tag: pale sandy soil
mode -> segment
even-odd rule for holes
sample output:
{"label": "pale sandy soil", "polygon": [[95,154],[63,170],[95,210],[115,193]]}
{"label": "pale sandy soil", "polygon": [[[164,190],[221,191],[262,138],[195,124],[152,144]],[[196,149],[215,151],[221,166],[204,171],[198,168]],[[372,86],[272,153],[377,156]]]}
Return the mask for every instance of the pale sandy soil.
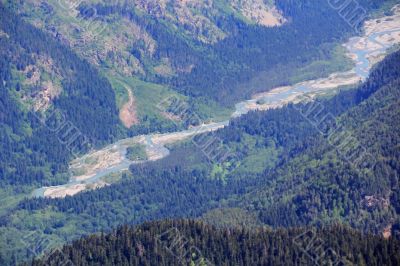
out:
{"label": "pale sandy soil", "polygon": [[[71,165],[71,169],[82,169],[86,172],[83,174],[78,176],[74,176],[74,180],[81,181],[88,179],[94,176],[98,170],[105,169],[117,165],[122,162],[124,158],[117,149],[109,149],[100,150],[86,156],[85,159],[75,160]],[[84,160],[90,161],[87,164]]]}
{"label": "pale sandy soil", "polygon": [[258,99],[263,98],[263,97],[272,95],[281,93],[282,92],[287,91],[293,88],[291,87],[293,86],[285,86],[283,87],[279,87],[267,92],[263,92],[255,94],[252,98],[253,99]]}
{"label": "pale sandy soil", "polygon": [[201,133],[210,132],[220,129],[224,127],[224,125],[219,124],[215,123],[211,123],[209,124],[205,124],[201,126],[196,127],[196,129],[192,131],[187,131],[168,134],[153,135],[152,139],[153,143],[157,144],[158,145],[163,145],[173,143]]}
{"label": "pale sandy soil", "polygon": [[371,53],[368,58],[368,59],[372,66],[373,65],[374,65],[381,61],[385,58],[385,54],[377,53]]}
{"label": "pale sandy soil", "polygon": [[164,156],[161,154],[159,152],[157,148],[158,147],[152,147],[146,146],[146,151],[147,159],[150,161],[155,161],[163,158]]}
{"label": "pale sandy soil", "polygon": [[55,84],[51,81],[44,81],[41,85],[41,90],[35,97],[34,110],[37,111],[44,111],[48,109],[55,98],[59,96],[62,90],[61,87]]}
{"label": "pale sandy soil", "polygon": [[153,68],[153,69],[157,74],[162,76],[165,77],[169,77],[173,75],[174,73],[174,72],[170,65],[159,65]]}
{"label": "pale sandy soil", "polygon": [[[115,148],[115,145],[105,147],[103,150],[94,151],[88,154],[81,158],[76,159],[71,162],[70,169],[73,170],[83,170],[83,173],[78,176],[74,176],[72,180],[80,181],[84,181],[96,175],[99,170],[110,168],[119,164],[125,159],[124,155],[119,150]],[[137,136],[137,137],[121,140],[119,145],[127,147],[139,143],[145,143],[145,136]]]}
{"label": "pale sandy soil", "polygon": [[[376,39],[378,42],[386,44],[391,43],[399,43],[400,41],[400,33],[398,32],[394,32],[389,34],[387,34],[380,36]],[[399,23],[399,28],[400,26],[400,21]]]}
{"label": "pale sandy soil", "polygon": [[[73,177],[74,180],[79,181],[84,181],[94,176],[100,170],[110,168],[119,164],[124,161],[125,157],[120,151],[112,146],[109,146],[101,150],[95,151],[81,158],[74,160],[69,168],[78,170],[80,169],[84,171],[84,173]],[[159,147],[167,144],[176,142],[197,134],[216,130],[223,127],[223,125],[215,124],[215,126],[211,126],[209,124],[202,127],[199,127],[198,130],[180,132],[165,134],[157,134],[150,137],[154,145],[155,146],[147,145],[147,141],[144,136],[140,136],[124,140],[119,143],[120,146],[125,146],[127,147],[133,144],[138,143],[145,144],[147,156],[150,160],[159,160],[163,155],[159,153]]]}
{"label": "pale sandy soil", "polygon": [[47,188],[44,193],[44,197],[55,198],[63,198],[67,196],[72,196],[87,189],[94,189],[103,187],[107,185],[109,185],[108,184],[102,181],[100,181],[93,184],[87,185],[89,184],[80,184],[72,185],[68,187],[55,187]]}
{"label": "pale sandy soil", "polygon": [[84,184],[76,184],[78,185],[73,185],[69,187],[57,187],[47,188],[44,193],[44,197],[55,198],[62,198],[67,196],[71,196],[76,194],[86,189],[86,185]]}
{"label": "pale sandy soil", "polygon": [[360,38],[359,41],[353,46],[358,50],[367,50],[371,51],[376,50],[382,48],[382,45],[379,44],[374,42],[370,42],[370,41],[364,38]]}
{"label": "pale sandy soil", "polygon": [[360,81],[360,77],[356,75],[356,73],[352,71],[348,71],[350,72],[342,73],[335,73],[324,79],[320,79],[306,83],[304,83],[308,86],[310,86],[316,90],[324,90],[329,89],[336,88],[340,86],[345,86],[354,84]]}
{"label": "pale sandy soil", "polygon": [[270,7],[265,4],[263,0],[250,0],[246,1],[234,0],[230,2],[234,8],[244,16],[251,21],[255,22],[258,24],[269,27],[281,25],[285,20],[275,7]]}
{"label": "pale sandy soil", "polygon": [[385,239],[389,239],[390,238],[392,234],[391,235],[392,226],[391,224],[389,225],[384,229],[382,234]]}
{"label": "pale sandy soil", "polygon": [[129,99],[127,103],[123,105],[123,106],[120,111],[119,117],[122,122],[126,128],[131,128],[133,125],[138,124],[139,120],[138,121],[137,115],[135,101],[134,97],[132,93],[131,89],[126,87],[128,94]]}
{"label": "pale sandy soil", "polygon": [[167,112],[160,112],[161,115],[165,118],[173,121],[178,122],[182,120],[180,116]]}
{"label": "pale sandy soil", "polygon": [[[376,42],[369,41],[367,37],[356,38],[357,42],[353,45],[358,49],[368,50],[370,53],[367,57],[371,64],[375,64],[381,60],[384,56],[375,54],[374,51],[383,47],[383,45],[389,45],[397,43],[400,43],[400,34],[397,30],[397,32],[388,33],[383,35],[376,38]],[[392,16],[386,17],[386,19],[377,19],[366,21],[364,25],[364,29],[367,36],[377,32],[394,30],[396,29],[400,29],[400,5],[397,5],[392,9],[394,13]],[[356,55],[350,53],[350,58],[354,58]]]}
{"label": "pale sandy soil", "polygon": [[153,135],[151,139],[153,144],[154,145],[146,145],[146,151],[148,159],[152,161],[159,160],[165,156],[159,152],[159,148],[165,146],[163,145],[174,143],[205,132],[211,132],[220,129],[224,127],[224,125],[216,123],[209,123],[211,124],[206,124],[196,127],[192,130],[167,134],[159,134]]}
{"label": "pale sandy soil", "polygon": [[293,94],[286,98],[285,98],[278,102],[273,103],[259,104],[255,101],[248,102],[246,105],[246,107],[250,110],[259,110],[261,111],[266,110],[279,108],[289,103],[295,103],[301,101],[296,99],[301,95],[303,94],[293,93]]}
{"label": "pale sandy soil", "polygon": [[[300,83],[295,86],[301,86],[310,87],[316,90],[310,94],[312,97],[321,92],[342,86],[352,85],[360,81],[360,78],[352,71],[342,73],[337,73],[331,74],[328,78],[324,78],[305,82]],[[293,90],[293,86],[287,86],[283,87],[279,87],[268,92],[255,94],[252,98],[254,100],[246,102],[246,108],[250,110],[266,110],[280,107],[289,103],[295,103],[299,101],[299,97],[304,94],[297,92],[293,92],[292,95],[280,100],[279,102],[262,104],[258,104],[256,100],[261,100],[266,97],[275,95],[283,92],[287,92]]]}
{"label": "pale sandy soil", "polygon": [[398,21],[400,14],[400,5],[396,5],[392,10],[394,14],[391,16],[389,16],[384,19],[377,19],[369,20],[365,22],[364,27],[366,34],[366,35],[370,35],[371,33],[379,31],[390,30],[399,27],[399,19]]}
{"label": "pale sandy soil", "polygon": [[272,26],[278,26],[282,24],[279,18],[276,16],[271,12],[266,12],[268,13],[262,13],[260,14],[261,16],[259,20],[257,21],[262,25],[271,27]]}

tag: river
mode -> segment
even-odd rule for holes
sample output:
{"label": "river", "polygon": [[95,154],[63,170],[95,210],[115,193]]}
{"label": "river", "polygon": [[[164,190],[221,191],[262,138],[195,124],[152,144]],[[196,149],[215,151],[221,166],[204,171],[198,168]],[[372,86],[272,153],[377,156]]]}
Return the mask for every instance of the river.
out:
{"label": "river", "polygon": [[[331,74],[330,77],[302,82],[291,86],[277,88],[264,93],[256,94],[252,99],[237,103],[232,117],[238,117],[252,110],[263,110],[280,107],[290,102],[298,102],[303,100],[306,95],[310,98],[326,93],[341,86],[354,85],[368,77],[372,65],[382,59],[389,48],[400,43],[400,6],[393,7],[394,15],[368,21],[364,25],[364,35],[351,38],[344,46],[355,63],[354,69],[344,72]],[[169,151],[164,145],[177,142],[198,134],[217,130],[229,124],[229,120],[201,125],[184,131],[162,134],[149,134],[121,140],[100,150],[91,152],[71,162],[70,168],[75,174],[71,174],[70,181],[63,185],[48,187],[43,187],[35,190],[32,195],[36,197],[50,197],[54,198],[72,195],[85,190],[108,185],[102,179],[111,174],[127,170],[131,164],[141,163],[144,161],[130,161],[125,156],[128,147],[134,144],[141,144],[145,146],[150,161],[158,160],[169,155]]]}

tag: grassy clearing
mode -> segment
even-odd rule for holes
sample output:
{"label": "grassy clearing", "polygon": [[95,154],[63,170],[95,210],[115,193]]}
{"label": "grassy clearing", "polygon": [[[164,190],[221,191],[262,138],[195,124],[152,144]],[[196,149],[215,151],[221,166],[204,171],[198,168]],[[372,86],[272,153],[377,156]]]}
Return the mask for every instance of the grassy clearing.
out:
{"label": "grassy clearing", "polygon": [[156,84],[143,81],[136,78],[125,78],[124,80],[126,84],[128,84],[133,91],[136,101],[138,114],[140,118],[146,115],[156,116],[161,117],[160,112],[157,106],[166,99],[170,97],[176,97],[186,101],[186,97],[181,95],[170,89],[164,86]]}
{"label": "grassy clearing", "polygon": [[278,160],[279,151],[272,147],[265,149],[257,150],[253,153],[244,159],[243,162],[237,171],[240,173],[255,173],[253,174],[261,173],[267,168],[273,168]]}
{"label": "grassy clearing", "polygon": [[112,76],[108,76],[108,80],[109,80],[115,92],[117,105],[120,110],[126,102],[128,102],[129,98],[127,90],[124,87],[117,79]]}
{"label": "grassy clearing", "polygon": [[102,178],[102,180],[108,184],[113,184],[118,182],[122,180],[124,175],[126,177],[131,177],[131,172],[129,171],[124,171],[121,173],[113,173]]}
{"label": "grassy clearing", "polygon": [[310,80],[321,77],[327,76],[332,73],[336,72],[347,71],[353,69],[354,63],[346,54],[347,50],[341,45],[337,45],[334,49],[331,55],[330,60],[321,60],[315,61],[308,65],[304,67],[300,68],[295,71],[293,75],[290,79],[290,84],[295,84],[306,80]]}
{"label": "grassy clearing", "polygon": [[214,101],[206,99],[200,98],[198,98],[193,100],[193,106],[194,112],[196,112],[197,113],[199,117],[204,118],[204,122],[215,121],[224,121],[229,119],[234,111],[234,107],[227,108],[223,107]]}
{"label": "grassy clearing", "polygon": [[29,192],[34,188],[29,189],[27,188],[21,188],[19,189],[23,191],[20,193],[15,193],[12,189],[2,188],[4,189],[0,189],[0,197],[2,200],[0,207],[0,216],[7,215],[8,211],[16,207],[20,201],[24,199],[25,197],[29,196]]}
{"label": "grassy clearing", "polygon": [[187,96],[180,94],[173,90],[165,86],[153,83],[143,81],[134,77],[128,77],[114,76],[107,75],[116,93],[117,103],[120,108],[128,99],[128,95],[123,84],[132,90],[137,108],[137,114],[141,123],[144,120],[150,120],[157,121],[160,123],[173,123],[161,114],[163,110],[159,108],[160,103],[172,97],[179,99],[183,102],[186,102],[189,109],[188,112],[195,114],[203,120],[203,122],[214,121],[220,121],[227,120],[233,112],[233,108],[226,108],[222,107],[217,103],[208,99],[198,98],[189,100]]}
{"label": "grassy clearing", "polygon": [[147,160],[147,155],[146,150],[144,145],[140,144],[137,144],[127,148],[127,152],[126,156],[129,160],[134,161],[142,161]]}
{"label": "grassy clearing", "polygon": [[230,15],[232,15],[237,18],[248,24],[255,24],[255,23],[244,16],[239,12],[238,12],[231,7],[226,1],[216,0],[214,3],[217,8],[223,11],[223,13]]}

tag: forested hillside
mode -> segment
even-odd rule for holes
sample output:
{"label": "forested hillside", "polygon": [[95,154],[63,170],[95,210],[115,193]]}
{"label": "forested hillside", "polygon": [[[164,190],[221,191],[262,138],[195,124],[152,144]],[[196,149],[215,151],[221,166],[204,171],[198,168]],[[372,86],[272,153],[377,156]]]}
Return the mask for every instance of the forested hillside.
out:
{"label": "forested hillside", "polygon": [[[156,92],[164,94],[172,93],[166,89],[171,88],[195,99],[191,105],[201,114],[206,111],[204,105],[214,103],[231,106],[240,99],[247,98],[254,93],[298,81],[327,75],[333,72],[348,68],[350,64],[339,44],[355,32],[328,2],[323,0],[313,1],[268,1],[267,10],[276,8],[276,14],[281,17],[281,23],[273,27],[268,27],[259,23],[253,23],[240,12],[245,4],[254,3],[253,7],[261,7],[260,1],[230,1],[226,0],[202,1],[153,1],[150,5],[142,1],[84,1],[72,8],[63,0],[39,4],[33,0],[18,3],[6,1],[8,6],[32,23],[54,35],[59,41],[67,44],[79,54],[107,73],[110,80],[124,80],[134,91],[134,95],[138,102],[138,115],[143,116],[141,102],[153,105],[149,98],[155,92],[154,83],[162,85]],[[382,0],[376,1],[365,0],[357,2],[368,12],[375,10],[387,1]],[[126,101],[126,93],[113,83],[119,101]],[[132,76],[148,82],[145,88],[137,88],[138,80],[132,80]],[[74,27],[65,27],[69,24]]]}
{"label": "forested hillside", "polygon": [[[277,8],[290,21],[278,27],[270,28],[247,23],[233,15],[228,15],[222,11],[218,11],[211,18],[221,31],[226,33],[226,37],[212,45],[194,40],[183,30],[178,30],[171,26],[168,20],[160,19],[153,15],[146,16],[137,11],[130,2],[115,6],[104,4],[98,4],[93,7],[103,20],[117,15],[127,18],[135,25],[145,30],[152,38],[156,45],[153,52],[146,51],[149,45],[143,41],[138,41],[133,44],[130,51],[143,65],[146,74],[142,77],[149,81],[166,84],[181,92],[191,96],[211,97],[220,103],[231,104],[258,91],[263,91],[290,82],[290,78],[294,76],[296,69],[318,61],[318,71],[314,69],[314,75],[325,75],[336,69],[323,60],[333,59],[334,46],[355,32],[326,1],[276,1]],[[175,75],[160,75],[151,70],[151,67],[166,58]],[[367,9],[372,9],[377,7],[385,1],[363,1],[363,6]],[[207,9],[200,9],[199,14],[207,14]],[[217,6],[224,1],[215,1],[212,5]],[[88,10],[88,6],[82,6],[80,11]]]}
{"label": "forested hillside", "polygon": [[[29,199],[21,203],[12,216],[5,216],[1,219],[6,229],[14,223],[20,228],[25,226],[23,221],[32,215],[38,219],[37,215],[47,213],[46,218],[34,227],[36,231],[43,231],[50,235],[70,239],[72,233],[95,232],[105,228],[110,229],[122,223],[139,223],[144,221],[169,217],[203,217],[206,221],[217,224],[243,224],[240,220],[252,219],[255,224],[265,224],[275,227],[305,225],[321,225],[335,223],[343,223],[365,231],[380,234],[385,231],[396,238],[399,226],[398,203],[398,150],[394,144],[399,138],[398,133],[399,117],[398,112],[399,86],[398,82],[400,51],[388,57],[374,69],[368,81],[354,90],[347,90],[332,98],[319,101],[326,113],[331,113],[339,125],[338,133],[352,132],[355,138],[379,159],[375,164],[360,164],[357,168],[343,157],[343,152],[326,139],[326,135],[320,133],[309,117],[304,117],[302,110],[310,105],[290,105],[281,109],[251,113],[232,121],[230,126],[217,132],[217,136],[236,151],[240,160],[238,167],[230,170],[226,165],[209,164],[200,151],[189,143],[176,147],[169,157],[157,162],[131,167],[131,174],[124,176],[121,182],[95,191],[83,193],[63,199]],[[331,125],[322,128],[326,134]]]}
{"label": "forested hillside", "polygon": [[67,177],[65,173],[72,153],[79,154],[85,152],[92,147],[103,145],[117,138],[120,132],[114,92],[107,80],[103,77],[88,63],[81,59],[70,50],[60,44],[50,36],[23,21],[1,5],[0,6],[0,75],[1,79],[0,86],[1,99],[0,103],[0,128],[1,132],[0,151],[1,156],[0,179],[0,184],[29,184],[55,184],[61,181],[65,182]]}
{"label": "forested hillside", "polygon": [[[355,90],[345,91],[328,100],[303,105],[289,106],[280,110],[269,111],[265,114],[255,113],[232,122],[232,126],[220,131],[228,142],[239,143],[250,137],[257,140],[255,148],[262,147],[274,147],[280,153],[277,161],[273,167],[264,168],[259,176],[263,177],[267,184],[234,201],[247,210],[256,212],[263,223],[274,226],[289,226],[314,224],[319,225],[334,221],[347,223],[357,228],[376,233],[399,228],[398,196],[399,190],[399,168],[398,159],[400,155],[396,144],[400,138],[398,134],[400,122],[399,117],[399,69],[400,52],[389,56],[373,70],[368,81]],[[245,147],[237,151],[247,155],[249,148]],[[337,117],[334,121],[327,118]]]}
{"label": "forested hillside", "polygon": [[[293,189],[292,196],[296,196],[301,186],[309,184],[316,188],[320,182],[327,182],[337,189],[336,193],[320,193],[326,195],[341,195],[340,189],[345,189],[344,195],[353,197],[351,193],[357,193],[357,197],[350,199],[351,204],[346,211],[337,217],[348,217],[348,213],[361,208],[362,197],[372,194],[379,198],[389,191],[397,191],[396,182],[398,171],[395,161],[398,156],[396,146],[386,143],[398,140],[398,95],[399,91],[398,78],[400,71],[400,52],[396,52],[388,57],[375,68],[368,81],[355,90],[344,91],[331,99],[322,101],[324,109],[320,116],[331,114],[337,117],[337,123],[341,123],[340,132],[354,131],[355,137],[373,153],[383,157],[371,172],[364,176],[364,166],[357,172],[320,131],[317,127],[300,112],[308,105],[291,105],[284,108],[265,112],[254,112],[232,121],[230,126],[217,132],[217,136],[221,138],[234,149],[242,164],[232,172],[214,173],[199,151],[192,144],[179,148],[166,159],[143,166],[133,165],[130,169],[136,178],[124,180],[120,183],[100,190],[62,199],[40,199],[30,200],[21,205],[29,209],[42,208],[47,205],[56,205],[59,210],[89,213],[96,216],[108,209],[111,201],[120,206],[132,206],[126,216],[131,220],[139,207],[144,211],[152,213],[150,217],[157,218],[167,214],[182,215],[197,215],[202,212],[200,206],[207,206],[207,202],[217,201],[230,195],[245,193],[253,186],[262,187],[263,193],[287,193]],[[331,199],[319,199],[322,205],[317,213],[329,210],[335,212],[328,215],[335,219],[337,206],[348,206],[349,198]],[[296,224],[307,224],[313,219],[305,221],[307,208],[298,206],[297,216],[282,214],[282,218],[289,219]],[[269,153],[260,158],[264,163],[257,172],[254,155],[265,154],[265,150]],[[250,194],[248,205],[259,207],[256,195]],[[281,224],[290,225],[290,222],[266,220],[267,224],[277,225]],[[260,201],[271,198],[270,194],[259,197]],[[159,207],[148,209],[143,203]],[[273,215],[265,215],[266,219],[274,219]],[[158,205],[162,202],[167,206],[174,206],[167,208]],[[277,157],[269,163],[271,154]],[[192,204],[198,204],[197,208],[188,208]],[[373,219],[365,219],[365,222],[374,223]],[[140,199],[143,204],[137,205],[135,201]],[[224,169],[225,165],[211,166]],[[379,120],[380,127],[374,127]],[[348,181],[351,177],[351,183],[339,183]],[[144,219],[143,213],[137,218]],[[286,208],[276,208],[282,212]],[[352,190],[353,184],[358,190]],[[275,205],[280,201],[271,201]],[[265,207],[269,211],[276,209]],[[191,153],[196,156],[185,156]],[[113,219],[106,218],[110,223]],[[156,195],[150,191],[157,191]]]}
{"label": "forested hillside", "polygon": [[217,229],[201,222],[181,220],[147,223],[137,227],[124,226],[110,234],[95,235],[78,240],[45,258],[36,260],[27,265],[55,265],[65,263],[71,263],[75,265],[219,265],[312,265],[316,264],[324,265],[398,265],[400,261],[400,242],[394,239],[386,240],[380,237],[369,235],[364,235],[354,230],[339,226],[335,226],[316,230],[309,228],[271,230],[259,228],[251,231],[239,228],[227,229]]}
{"label": "forested hillside", "polygon": [[[371,62],[378,62],[365,82],[342,88],[315,100],[303,95],[304,102],[260,112],[252,112],[230,120],[229,125],[215,132],[199,135],[190,141],[169,140],[167,158],[151,161],[164,146],[146,135],[129,147],[111,144],[122,138],[157,132],[177,131],[192,125],[178,116],[160,109],[159,103],[170,97],[186,103],[201,123],[229,119],[234,103],[257,92],[350,69],[351,61],[339,44],[356,34],[340,13],[325,0],[292,1],[228,0],[81,1],[77,4],[62,0],[39,1],[35,0],[18,1],[0,0],[0,200],[0,265],[14,265],[37,256],[34,265],[59,264],[61,256],[71,259],[75,264],[92,265],[115,264],[135,265],[176,264],[177,258],[161,248],[155,237],[169,229],[177,228],[202,254],[191,263],[211,261],[216,265],[243,264],[284,265],[310,264],[319,254],[308,255],[293,240],[310,229],[346,261],[359,265],[398,265],[400,229],[400,108],[400,51],[394,52],[383,60],[371,53]],[[197,144],[207,138],[220,140],[234,155],[235,161],[212,161]],[[63,198],[36,198],[44,187],[68,182],[79,187],[76,195]],[[112,152],[103,153],[105,160],[84,156],[75,164],[74,157],[104,146]],[[360,0],[368,15],[392,1]],[[40,260],[44,252],[70,242],[61,252]],[[187,218],[201,220],[225,229],[218,229],[198,221],[164,221]],[[129,158],[147,162],[130,164],[124,157],[125,148]],[[91,174],[85,175],[85,164],[94,164]],[[87,180],[97,178],[103,173],[95,185]],[[384,31],[375,40],[387,37]],[[111,172],[116,164],[119,172]]]}

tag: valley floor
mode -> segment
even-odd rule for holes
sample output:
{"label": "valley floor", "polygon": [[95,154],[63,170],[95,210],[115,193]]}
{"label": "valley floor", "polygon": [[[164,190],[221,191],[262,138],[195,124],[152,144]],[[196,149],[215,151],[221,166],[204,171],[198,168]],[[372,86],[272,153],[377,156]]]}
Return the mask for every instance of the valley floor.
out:
{"label": "valley floor", "polygon": [[[333,73],[329,77],[306,81],[290,86],[276,88],[267,92],[254,95],[252,99],[238,103],[232,117],[238,117],[252,110],[266,110],[280,107],[290,103],[294,103],[311,100],[319,95],[329,94],[341,87],[354,85],[366,79],[372,66],[383,59],[388,49],[395,45],[400,43],[400,4],[392,8],[393,15],[370,20],[365,22],[363,36],[351,38],[345,45],[349,57],[354,60],[355,66],[353,70],[341,73]],[[73,161],[70,166],[73,176],[68,184],[52,187],[43,187],[32,192],[34,196],[57,198],[74,195],[85,190],[97,188],[108,185],[103,179],[111,174],[127,170],[130,164],[143,162],[131,162],[126,157],[126,148],[135,143],[140,143],[146,147],[148,160],[152,161],[161,159],[170,154],[164,145],[181,141],[202,133],[214,131],[228,125],[229,121],[225,121],[199,125],[189,130],[164,134],[154,134],[136,137],[119,141],[98,151],[94,151]],[[136,122],[132,93],[127,87],[129,94],[129,101],[123,108],[121,112],[125,126],[130,127]]]}

